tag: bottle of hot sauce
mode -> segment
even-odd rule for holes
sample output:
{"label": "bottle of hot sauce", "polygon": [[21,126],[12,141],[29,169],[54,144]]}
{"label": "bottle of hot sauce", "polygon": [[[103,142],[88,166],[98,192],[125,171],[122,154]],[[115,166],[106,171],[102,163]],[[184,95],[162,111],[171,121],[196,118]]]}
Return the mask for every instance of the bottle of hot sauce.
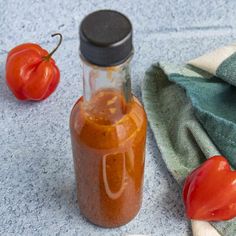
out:
{"label": "bottle of hot sauce", "polygon": [[77,101],[72,110],[70,120],[70,126],[75,170],[77,187],[77,197],[81,213],[93,223],[103,227],[116,227],[125,224],[135,217],[140,208],[142,200],[142,192],[144,169],[145,152],[146,130],[147,124],[145,111],[137,98],[133,96],[131,92],[130,69],[130,61],[133,53],[132,36],[132,26],[128,18],[119,12],[108,10],[101,10],[88,15],[82,22],[80,28],[80,48],[81,58],[83,62],[83,96]]}

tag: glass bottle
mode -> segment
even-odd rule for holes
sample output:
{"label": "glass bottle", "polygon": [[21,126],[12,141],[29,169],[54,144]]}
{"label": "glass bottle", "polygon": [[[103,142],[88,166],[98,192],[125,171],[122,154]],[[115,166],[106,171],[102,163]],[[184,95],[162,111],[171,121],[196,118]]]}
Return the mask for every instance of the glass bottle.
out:
{"label": "glass bottle", "polygon": [[70,120],[70,125],[72,145],[77,188],[77,195],[79,207],[82,214],[93,223],[103,227],[116,227],[125,224],[135,217],[140,208],[142,200],[142,191],[144,170],[146,131],[147,124],[145,111],[136,97],[132,95],[131,91],[130,72],[130,61],[133,53],[132,40],[132,27],[130,22],[127,17],[117,12],[109,10],[101,10],[93,13],[87,16],[83,21],[80,27],[80,47],[81,57],[83,64],[83,96],[77,101],[72,110]]}

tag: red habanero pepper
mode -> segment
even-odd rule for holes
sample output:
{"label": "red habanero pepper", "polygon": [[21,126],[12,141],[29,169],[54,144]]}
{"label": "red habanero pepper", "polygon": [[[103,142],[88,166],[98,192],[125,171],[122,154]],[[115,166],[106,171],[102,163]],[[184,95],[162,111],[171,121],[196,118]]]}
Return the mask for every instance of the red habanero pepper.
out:
{"label": "red habanero pepper", "polygon": [[227,160],[222,156],[214,156],[209,159],[196,169],[186,178],[183,190],[183,198],[186,210],[186,213],[189,218],[198,220],[215,221],[228,220],[236,216],[236,171],[231,170],[230,166]]}
{"label": "red habanero pepper", "polygon": [[17,98],[20,100],[28,100],[39,101],[45,99],[52,94],[55,90],[59,82],[60,78],[60,74],[59,70],[52,57],[53,53],[57,50],[60,45],[62,41],[62,36],[60,33],[52,34],[52,37],[56,36],[60,36],[60,40],[56,48],[50,53],[49,53],[38,45],[33,43],[27,43],[17,46],[11,50],[8,54],[6,64],[6,81],[8,86],[15,96]]}

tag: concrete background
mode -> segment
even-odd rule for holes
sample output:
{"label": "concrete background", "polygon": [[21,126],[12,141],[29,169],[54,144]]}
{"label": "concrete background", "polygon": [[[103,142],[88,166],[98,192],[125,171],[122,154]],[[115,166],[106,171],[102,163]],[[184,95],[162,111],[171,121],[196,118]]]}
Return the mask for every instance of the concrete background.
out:
{"label": "concrete background", "polygon": [[[130,234],[140,234],[177,236],[190,234],[189,224],[185,219],[179,188],[168,172],[162,160],[150,129],[148,133],[143,206],[139,214],[131,223],[116,229],[104,229],[94,226],[86,221],[80,214],[76,204],[75,187],[68,123],[70,111],[75,101],[82,93],[81,67],[78,55],[78,25],[82,18],[87,14],[95,10],[107,8],[118,10],[126,14],[132,20],[134,32],[135,55],[133,61],[133,67],[132,80],[134,93],[140,98],[141,93],[140,86],[146,69],[154,62],[159,61],[176,63],[180,64],[205,52],[234,41],[236,34],[235,20],[236,10],[236,0],[198,0],[194,1],[182,0],[152,0],[148,1],[138,0],[110,0],[79,0],[75,1],[49,0],[26,0],[22,1],[0,0],[0,151],[0,235],[78,235],[82,236],[97,235],[114,236]],[[61,82],[56,92],[47,100],[39,103],[23,102],[17,101],[8,89],[5,83],[4,69],[7,52],[16,45],[25,42],[37,42],[50,51],[57,44],[56,39],[50,39],[50,33],[61,32],[64,36],[64,42],[54,57],[61,71]]]}

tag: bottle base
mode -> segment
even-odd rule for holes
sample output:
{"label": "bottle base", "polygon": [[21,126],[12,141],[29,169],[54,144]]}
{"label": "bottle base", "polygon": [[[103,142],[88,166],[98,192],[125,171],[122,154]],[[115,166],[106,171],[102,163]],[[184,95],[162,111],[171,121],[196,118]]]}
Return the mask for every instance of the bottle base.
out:
{"label": "bottle base", "polygon": [[136,218],[139,212],[141,207],[139,207],[139,209],[131,216],[125,219],[114,220],[109,222],[104,220],[98,219],[92,219],[92,217],[87,216],[87,215],[80,211],[80,214],[90,223],[96,226],[103,228],[117,228],[125,225],[129,223]]}

